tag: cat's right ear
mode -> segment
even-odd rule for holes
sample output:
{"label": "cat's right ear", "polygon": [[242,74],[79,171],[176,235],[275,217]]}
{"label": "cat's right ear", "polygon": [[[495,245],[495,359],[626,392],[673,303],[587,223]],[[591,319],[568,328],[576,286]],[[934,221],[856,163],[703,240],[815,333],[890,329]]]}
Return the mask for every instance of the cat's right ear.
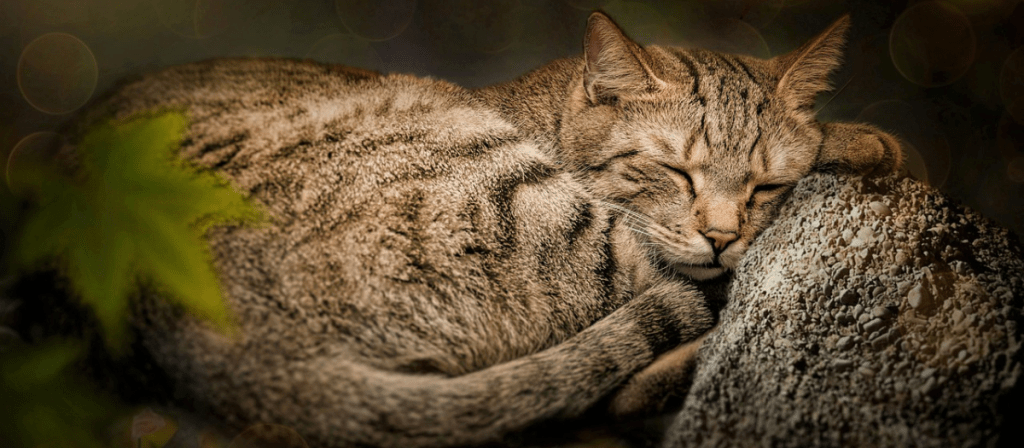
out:
{"label": "cat's right ear", "polygon": [[665,84],[652,70],[650,58],[640,46],[628,38],[616,24],[604,13],[594,12],[589,16],[584,41],[584,86],[588,100],[593,104],[608,103],[623,95],[651,91],[659,88]]}

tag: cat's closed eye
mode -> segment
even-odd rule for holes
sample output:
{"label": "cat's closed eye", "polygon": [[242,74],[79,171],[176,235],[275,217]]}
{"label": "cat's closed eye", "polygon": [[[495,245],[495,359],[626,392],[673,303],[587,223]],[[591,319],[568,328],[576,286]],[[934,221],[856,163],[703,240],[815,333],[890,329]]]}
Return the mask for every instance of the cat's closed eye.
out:
{"label": "cat's closed eye", "polygon": [[691,195],[696,196],[693,182],[688,172],[683,169],[677,167],[666,163],[661,163],[661,167],[662,166],[671,172],[681,177],[686,181],[689,191]]}
{"label": "cat's closed eye", "polygon": [[780,191],[787,186],[783,184],[762,184],[754,187],[753,194],[764,193],[776,193]]}
{"label": "cat's closed eye", "polygon": [[770,199],[775,196],[784,191],[788,185],[784,184],[772,184],[760,184],[755,186],[752,190],[749,198],[748,205],[752,205],[757,201],[762,201]]}

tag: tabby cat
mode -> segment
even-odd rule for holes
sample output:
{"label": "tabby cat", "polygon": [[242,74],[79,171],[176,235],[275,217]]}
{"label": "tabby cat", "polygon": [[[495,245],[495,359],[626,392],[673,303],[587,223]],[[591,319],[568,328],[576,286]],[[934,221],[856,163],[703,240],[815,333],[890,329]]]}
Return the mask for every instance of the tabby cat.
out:
{"label": "tabby cat", "polygon": [[78,121],[78,130],[96,122],[160,109],[186,110],[192,122],[180,154],[200,166],[217,170],[267,208],[272,222],[262,227],[222,227],[207,233],[224,290],[241,332],[222,335],[152,296],[139,301],[132,314],[142,345],[172,380],[181,400],[238,428],[260,421],[291,426],[313,446],[440,446],[486,442],[545,419],[579,415],[639,373],[615,402],[641,407],[650,391],[644,378],[660,378],[693,351],[677,351],[650,368],[655,358],[706,333],[716,321],[692,280],[711,279],[735,267],[754,238],[763,231],[794,184],[816,168],[888,173],[900,165],[900,149],[892,137],[864,125],[816,123],[811,106],[838,62],[849,19],[844,18],[795,52],[771,60],[633,43],[604,13],[589,18],[581,57],[558,60],[511,82],[473,91],[440,81],[290,60],[217,60],[174,67],[124,84]]}

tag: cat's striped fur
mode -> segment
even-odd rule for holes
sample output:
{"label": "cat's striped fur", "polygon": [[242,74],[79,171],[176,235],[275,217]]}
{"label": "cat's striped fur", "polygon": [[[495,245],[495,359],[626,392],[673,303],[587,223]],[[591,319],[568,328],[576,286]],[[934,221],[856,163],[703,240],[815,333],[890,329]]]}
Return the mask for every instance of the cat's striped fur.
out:
{"label": "cat's striped fur", "polygon": [[[892,170],[900,159],[892,138],[871,129],[815,123],[808,106],[834,66],[847,22],[841,21],[795,54],[768,61],[695,50],[637,46],[604,15],[596,12],[589,21],[583,58],[560,60],[508,84],[473,92],[444,82],[284,60],[221,60],[174,67],[125,85],[94,109],[80,124],[157,109],[185,109],[192,121],[181,155],[220,172],[270,210],[271,224],[258,228],[217,228],[208,233],[224,289],[242,332],[235,338],[221,335],[153,300],[142,300],[135,317],[144,345],[190,403],[238,427],[260,421],[293,427],[313,446],[437,446],[485,442],[544,419],[578,415],[672,348],[699,337],[714,325],[712,314],[687,277],[710,278],[735,265],[751,240],[766,227],[791,186],[817,166]],[[650,392],[641,374],[624,392],[624,402],[641,404]]]}

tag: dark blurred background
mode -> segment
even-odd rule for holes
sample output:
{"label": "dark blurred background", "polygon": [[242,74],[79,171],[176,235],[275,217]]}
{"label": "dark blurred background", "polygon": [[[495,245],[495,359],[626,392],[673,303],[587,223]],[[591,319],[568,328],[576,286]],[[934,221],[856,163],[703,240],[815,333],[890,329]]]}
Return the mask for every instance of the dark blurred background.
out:
{"label": "dark blurred background", "polygon": [[861,120],[893,131],[911,143],[909,165],[915,175],[1022,235],[1024,231],[1024,3],[1018,0],[941,0],[937,1],[733,0],[649,1],[597,0],[453,0],[280,1],[268,0],[0,0],[0,169],[17,169],[17,162],[56,137],[51,132],[121,77],[170,65],[224,56],[282,56],[348,64],[388,72],[404,72],[446,79],[470,87],[508,80],[549,60],[579,53],[587,13],[603,8],[639,42],[691,46],[770,57],[793,49],[845,13],[852,13],[853,25],[844,69],[834,77],[836,91],[819,99],[821,120]]}

